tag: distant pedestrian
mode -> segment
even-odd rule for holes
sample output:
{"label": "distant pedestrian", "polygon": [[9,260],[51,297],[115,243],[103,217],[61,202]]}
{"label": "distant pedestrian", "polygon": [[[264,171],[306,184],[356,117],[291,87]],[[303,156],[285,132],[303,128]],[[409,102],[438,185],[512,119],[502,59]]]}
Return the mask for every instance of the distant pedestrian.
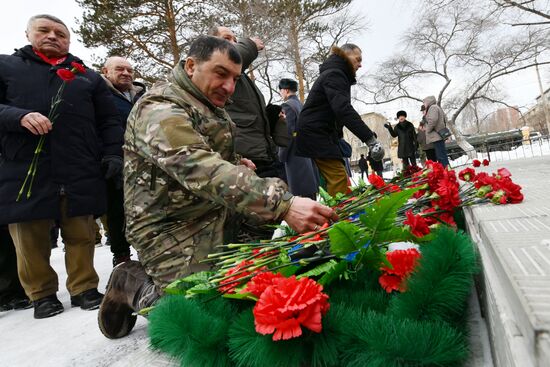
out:
{"label": "distant pedestrian", "polygon": [[437,159],[443,166],[448,167],[449,163],[445,143],[445,139],[440,134],[441,131],[446,128],[447,118],[442,108],[438,105],[434,96],[428,96],[423,101],[425,108],[424,115],[427,123],[426,126],[426,143],[428,144],[433,143]]}
{"label": "distant pedestrian", "polygon": [[383,177],[383,169],[384,171],[383,162],[380,160],[375,160],[369,152],[367,159],[373,172],[377,174],[378,176]]}
{"label": "distant pedestrian", "polygon": [[358,164],[361,174],[361,179],[364,179],[364,175],[368,176],[368,163],[364,155],[365,154],[361,154],[359,159]]}
{"label": "distant pedestrian", "polygon": [[398,111],[397,114],[398,124],[393,128],[389,122],[384,125],[388,130],[391,136],[398,138],[398,158],[402,159],[404,170],[410,166],[416,166],[416,152],[418,144],[417,140],[416,131],[414,125],[406,119],[408,114],[404,111]]}
{"label": "distant pedestrian", "polygon": [[[425,115],[419,125],[417,133],[417,140],[419,145],[419,149],[422,151],[421,158],[422,164],[424,164],[426,160],[437,161],[437,159],[433,143],[428,144],[426,141],[426,124]],[[421,111],[426,110],[423,105]]]}
{"label": "distant pedestrian", "polygon": [[290,79],[280,79],[279,86],[280,93],[285,102],[282,106],[286,118],[289,141],[288,146],[279,148],[279,160],[284,163],[289,190],[292,194],[297,196],[308,197],[315,200],[318,192],[319,180],[316,167],[312,159],[305,157],[300,157],[296,155],[296,147],[295,136],[297,120],[303,106],[296,95],[298,87],[297,81]]}

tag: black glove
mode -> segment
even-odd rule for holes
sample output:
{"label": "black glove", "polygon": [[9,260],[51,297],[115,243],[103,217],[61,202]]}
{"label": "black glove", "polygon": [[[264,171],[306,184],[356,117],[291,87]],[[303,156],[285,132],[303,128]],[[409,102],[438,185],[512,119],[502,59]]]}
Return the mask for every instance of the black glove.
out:
{"label": "black glove", "polygon": [[117,176],[122,177],[123,163],[123,158],[119,156],[112,155],[108,155],[102,158],[101,165],[103,173],[105,179],[108,180]]}
{"label": "black glove", "polygon": [[392,126],[388,123],[385,123],[384,126],[385,127],[388,129]]}
{"label": "black glove", "polygon": [[377,141],[374,137],[371,137],[366,143],[369,149],[372,159],[376,161],[381,161],[384,157],[384,153],[385,155],[384,149],[381,143]]}

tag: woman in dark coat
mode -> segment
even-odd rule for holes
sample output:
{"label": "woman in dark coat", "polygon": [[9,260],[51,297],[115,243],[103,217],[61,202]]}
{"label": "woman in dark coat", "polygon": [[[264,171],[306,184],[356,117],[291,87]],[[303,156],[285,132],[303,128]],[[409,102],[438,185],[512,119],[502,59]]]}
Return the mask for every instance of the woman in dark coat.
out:
{"label": "woman in dark coat", "polygon": [[388,122],[384,125],[388,130],[391,136],[398,138],[398,158],[402,159],[404,169],[411,165],[416,167],[416,153],[418,145],[416,131],[414,125],[406,119],[407,115],[405,111],[397,111],[398,124],[393,128]]}

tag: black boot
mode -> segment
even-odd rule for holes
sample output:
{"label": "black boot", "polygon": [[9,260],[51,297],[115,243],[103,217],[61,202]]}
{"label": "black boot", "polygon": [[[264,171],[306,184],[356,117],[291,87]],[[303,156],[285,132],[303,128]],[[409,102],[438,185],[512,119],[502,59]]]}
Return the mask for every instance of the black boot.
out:
{"label": "black boot", "polygon": [[142,265],[137,261],[128,261],[119,265],[114,268],[109,280],[105,296],[100,306],[98,314],[98,322],[100,330],[107,338],[114,339],[123,337],[129,334],[135,324],[137,317],[134,313],[141,309],[153,305],[156,300],[160,297],[160,290],[154,284],[151,279],[146,273]]}
{"label": "black boot", "polygon": [[102,300],[104,295],[98,292],[97,288],[93,288],[83,292],[75,296],[71,296],[71,305],[76,307],[77,306],[81,307],[84,310],[93,310],[98,308]]}
{"label": "black boot", "polygon": [[62,304],[57,298],[55,294],[40,299],[33,302],[34,310],[34,319],[41,319],[51,317],[63,312],[64,309]]}
{"label": "black boot", "polygon": [[10,310],[27,309],[33,307],[33,305],[29,299],[25,296],[14,296],[14,297],[8,300],[1,303],[0,306],[0,312],[8,311]]}

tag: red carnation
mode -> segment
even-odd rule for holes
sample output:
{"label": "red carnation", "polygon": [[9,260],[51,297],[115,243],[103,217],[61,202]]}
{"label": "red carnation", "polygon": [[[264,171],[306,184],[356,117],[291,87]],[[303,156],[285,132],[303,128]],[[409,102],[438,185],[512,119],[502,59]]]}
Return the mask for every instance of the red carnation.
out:
{"label": "red carnation", "polygon": [[430,229],[429,229],[427,220],[420,215],[414,215],[411,210],[407,210],[406,215],[407,219],[402,223],[409,226],[413,235],[420,238],[430,233]]}
{"label": "red carnation", "polygon": [[445,210],[453,210],[462,203],[461,202],[459,191],[458,184],[449,179],[443,179],[438,182],[437,190],[436,188],[435,193],[439,197],[433,201],[433,204],[437,205],[440,209]]}
{"label": "red carnation", "polygon": [[226,272],[225,276],[235,275],[228,278],[220,282],[219,291],[223,293],[235,293],[235,289],[240,283],[238,280],[249,276],[254,273],[258,273],[264,271],[266,267],[254,270],[254,272],[245,269],[249,268],[255,263],[252,261],[243,261]]}
{"label": "red carnation", "polygon": [[485,166],[489,166],[490,162],[488,159],[484,159],[482,163],[484,167]]}
{"label": "red carnation", "polygon": [[275,274],[271,272],[263,272],[253,277],[243,290],[241,293],[250,293],[259,298],[266,288],[273,284],[273,280],[281,278],[283,276],[279,273]]}
{"label": "red carnation", "polygon": [[498,168],[497,175],[500,176],[502,178],[508,178],[512,176],[512,175],[508,169],[504,168],[500,168],[499,170]]}
{"label": "red carnation", "polygon": [[461,180],[469,182],[475,180],[476,174],[474,169],[469,167],[459,172],[459,176],[458,176]]}
{"label": "red carnation", "polygon": [[297,279],[293,276],[289,278],[281,277],[273,280],[272,285],[267,287],[261,295],[253,310],[255,321],[255,330],[262,335],[273,334],[273,341],[291,339],[302,335],[302,326],[319,334],[322,330],[321,318],[329,310],[328,296],[322,292],[323,287],[310,278]]}
{"label": "red carnation", "polygon": [[420,257],[420,253],[416,249],[412,248],[411,249],[391,251],[386,253],[386,257],[392,266],[391,270],[388,266],[384,266],[380,269],[385,273],[379,278],[379,282],[384,289],[389,293],[395,290],[402,292],[406,290],[405,285],[405,281],[415,268]]}
{"label": "red carnation", "polygon": [[86,73],[85,67],[81,64],[74,61],[70,63],[72,64],[71,65],[73,70],[71,72],[75,73],[74,74],[78,73],[82,73],[82,74]]}
{"label": "red carnation", "polygon": [[75,74],[69,70],[67,69],[58,69],[56,73],[63,81],[68,82],[69,82],[75,79]]}
{"label": "red carnation", "polygon": [[368,180],[375,188],[380,189],[384,187],[385,186],[385,182],[382,177],[378,176],[379,175],[372,173],[374,174],[372,174],[368,176]]}
{"label": "red carnation", "polygon": [[481,162],[479,160],[475,159],[472,162],[473,167],[479,167],[481,166]]}

